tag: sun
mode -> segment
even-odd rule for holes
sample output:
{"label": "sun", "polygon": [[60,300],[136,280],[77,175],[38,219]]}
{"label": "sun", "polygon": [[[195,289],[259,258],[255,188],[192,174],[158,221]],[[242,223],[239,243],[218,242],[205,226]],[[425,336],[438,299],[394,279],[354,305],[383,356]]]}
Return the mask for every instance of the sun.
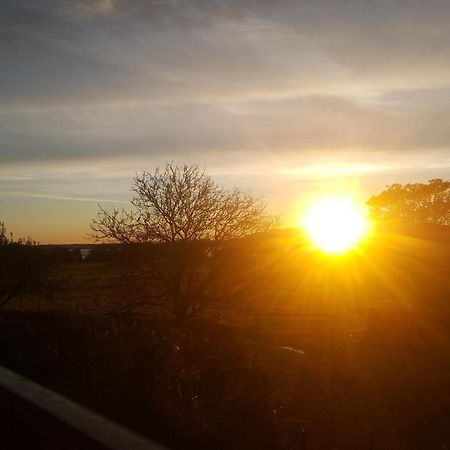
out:
{"label": "sun", "polygon": [[312,203],[303,216],[302,224],[314,244],[323,251],[336,254],[343,253],[353,248],[360,242],[367,232],[368,228],[368,222],[365,210],[349,197],[336,197],[330,196],[319,199]]}

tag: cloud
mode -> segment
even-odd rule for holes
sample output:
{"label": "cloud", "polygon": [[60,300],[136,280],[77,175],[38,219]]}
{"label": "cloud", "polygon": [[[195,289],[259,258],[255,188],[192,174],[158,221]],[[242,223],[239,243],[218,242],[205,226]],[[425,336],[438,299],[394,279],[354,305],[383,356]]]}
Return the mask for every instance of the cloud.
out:
{"label": "cloud", "polygon": [[253,97],[311,93],[326,94],[330,91],[379,90],[401,86],[415,88],[446,83],[450,73],[450,35],[447,20],[450,16],[450,5],[446,2],[433,1],[410,8],[406,3],[394,2],[329,1],[305,2],[221,1],[67,1],[56,4],[52,2],[29,2],[23,1],[7,2],[2,15],[2,53],[8,55],[2,67],[3,79],[0,102],[28,104],[87,103],[139,100],[196,99],[215,97]]}
{"label": "cloud", "polygon": [[407,154],[428,152],[431,158],[449,154],[450,132],[447,125],[450,118],[450,109],[408,108],[408,101],[392,94],[373,103],[363,103],[351,98],[332,96],[304,96],[295,98],[230,102],[155,104],[88,107],[68,107],[23,111],[0,115],[0,150],[3,163],[46,163],[58,161],[89,161],[101,159],[127,158],[133,162],[144,156],[170,159],[182,156],[187,160],[206,154],[213,159],[230,158],[232,154],[245,154],[249,159],[257,155],[272,154],[288,160],[299,154],[315,159],[332,154],[336,157],[357,154],[360,158],[380,157],[380,153],[390,152]]}
{"label": "cloud", "polygon": [[212,1],[200,0],[92,0],[60,1],[5,0],[1,5],[0,76],[0,155],[3,165],[19,174],[23,167],[52,165],[57,170],[108,160],[111,171],[114,161],[127,161],[127,167],[166,159],[203,160],[216,167],[230,160],[237,167],[242,161],[283,159],[285,166],[291,161],[323,161],[330,158],[369,160],[384,157],[405,163],[426,154],[433,163],[446,162],[450,147],[449,117],[450,61],[450,5],[448,1],[434,0],[425,3],[390,1],[373,2],[324,0],[311,2],[247,0]]}
{"label": "cloud", "polygon": [[68,196],[49,194],[38,194],[34,192],[20,191],[7,191],[0,193],[0,196],[5,197],[16,197],[35,198],[39,199],[60,200],[72,201],[83,202],[106,203],[118,203],[129,204],[129,201],[123,201],[115,199],[96,198],[88,197],[78,197]]}

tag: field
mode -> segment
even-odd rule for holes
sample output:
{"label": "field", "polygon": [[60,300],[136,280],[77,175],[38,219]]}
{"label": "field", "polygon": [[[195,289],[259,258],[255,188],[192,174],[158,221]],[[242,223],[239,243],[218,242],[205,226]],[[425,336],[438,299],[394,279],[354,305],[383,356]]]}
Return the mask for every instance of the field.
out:
{"label": "field", "polygon": [[266,240],[258,258],[263,274],[254,279],[247,290],[227,304],[212,308],[207,316],[176,326],[167,316],[145,307],[128,316],[114,314],[104,306],[117,292],[117,265],[100,259],[67,262],[59,267],[60,282],[51,299],[30,296],[15,300],[1,315],[0,357],[3,363],[55,389],[175,448],[384,449],[440,449],[450,445],[450,240],[444,235],[429,236],[419,233],[380,235],[377,240],[351,255],[331,257],[312,251],[287,233]]}

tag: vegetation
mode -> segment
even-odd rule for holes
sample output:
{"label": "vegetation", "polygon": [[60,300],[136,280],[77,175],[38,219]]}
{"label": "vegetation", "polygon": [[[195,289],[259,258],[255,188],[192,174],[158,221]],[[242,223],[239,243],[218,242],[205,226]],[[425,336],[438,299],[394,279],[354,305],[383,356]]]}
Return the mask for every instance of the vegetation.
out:
{"label": "vegetation", "polygon": [[44,290],[48,285],[46,281],[50,261],[42,251],[36,245],[38,244],[31,238],[19,238],[16,242],[12,236],[8,237],[6,228],[3,222],[0,222],[0,309],[7,305],[11,300],[28,292],[35,292]]}
{"label": "vegetation", "polygon": [[237,285],[228,277],[231,266],[229,262],[231,258],[243,257],[242,246],[238,255],[229,241],[253,234],[271,230],[276,224],[276,219],[265,212],[265,204],[259,199],[235,189],[228,191],[220,187],[208,176],[196,166],[178,167],[168,163],[163,171],[145,172],[135,178],[131,189],[135,195],[131,202],[133,208],[129,211],[122,209],[106,210],[100,207],[97,219],[92,221],[92,228],[97,240],[112,240],[127,246],[138,243],[155,245],[147,246],[145,257],[140,257],[139,251],[128,252],[126,279],[127,291],[134,287],[132,300],[127,299],[126,304],[152,305],[169,311],[178,321],[201,314],[214,302],[223,301],[225,296],[230,296]]}
{"label": "vegetation", "polygon": [[432,224],[446,226],[450,226],[450,181],[445,181],[441,179],[434,179],[426,183],[418,183],[402,185],[400,184],[393,184],[381,193],[369,199],[368,204],[372,208],[375,218],[379,219],[398,220],[411,223],[428,224]]}

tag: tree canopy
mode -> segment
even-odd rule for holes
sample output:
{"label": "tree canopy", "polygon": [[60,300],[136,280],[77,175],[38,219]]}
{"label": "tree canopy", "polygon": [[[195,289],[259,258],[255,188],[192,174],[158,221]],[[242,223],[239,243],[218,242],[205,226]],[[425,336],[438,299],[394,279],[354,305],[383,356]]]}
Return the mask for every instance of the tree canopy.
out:
{"label": "tree canopy", "polygon": [[[121,253],[131,255],[126,262],[126,286],[118,301],[123,302],[133,288],[133,304],[153,305],[167,310],[179,320],[203,313],[212,302],[222,302],[245,284],[249,285],[248,268],[244,271],[242,249],[249,249],[249,245],[230,245],[245,236],[269,230],[277,224],[276,218],[267,213],[265,203],[260,199],[237,189],[226,190],[213,181],[204,171],[195,166],[176,166],[168,163],[164,169],[141,173],[135,177],[131,189],[134,194],[130,210],[113,208],[109,210],[99,207],[98,215],[91,224],[94,235],[98,240],[115,241],[126,245],[128,250]],[[148,246],[131,246],[140,243],[160,244]]]}
{"label": "tree canopy", "polygon": [[450,225],[450,181],[446,181],[441,179],[432,179],[428,183],[400,184],[393,184],[389,186],[382,192],[378,195],[372,197],[368,200],[368,204],[371,208],[374,216],[378,219],[384,219],[405,221],[413,223],[441,225],[446,226]]}
{"label": "tree canopy", "polygon": [[97,239],[117,241],[123,243],[150,242],[166,242],[208,240],[215,241],[241,237],[270,229],[276,223],[276,219],[265,212],[266,206],[262,200],[238,189],[226,190],[217,184],[197,166],[186,166],[179,167],[168,163],[164,170],[157,169],[152,172],[145,171],[135,177],[131,189],[135,195],[131,201],[132,208],[128,210],[114,208],[108,211],[100,206],[97,218],[93,220],[91,226]]}

